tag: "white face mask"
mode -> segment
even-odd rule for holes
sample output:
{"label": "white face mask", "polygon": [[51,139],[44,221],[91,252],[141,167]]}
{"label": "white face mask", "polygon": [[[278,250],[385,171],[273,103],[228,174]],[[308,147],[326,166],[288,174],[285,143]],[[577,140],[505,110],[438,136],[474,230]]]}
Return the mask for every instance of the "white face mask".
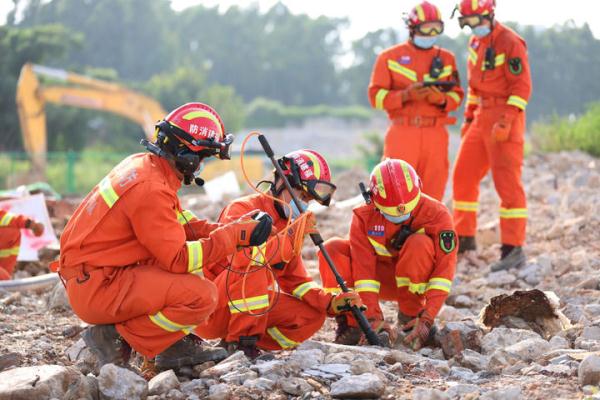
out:
{"label": "white face mask", "polygon": [[410,218],[411,214],[409,213],[404,215],[398,216],[393,216],[383,213],[382,214],[385,219],[395,224],[400,224],[406,221]]}
{"label": "white face mask", "polygon": [[[290,205],[292,210],[292,219],[296,219],[301,213],[301,212],[296,205],[294,201],[291,201]],[[301,200],[299,200],[300,204],[301,204],[303,209],[307,211],[309,204]],[[282,208],[284,209],[284,213],[286,217],[289,217],[289,208],[285,206]]]}

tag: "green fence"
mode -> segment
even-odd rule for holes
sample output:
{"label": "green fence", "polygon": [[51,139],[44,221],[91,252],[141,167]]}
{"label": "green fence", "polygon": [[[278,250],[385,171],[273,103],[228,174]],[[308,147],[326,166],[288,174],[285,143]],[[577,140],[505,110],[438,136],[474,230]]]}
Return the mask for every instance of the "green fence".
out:
{"label": "green fence", "polygon": [[22,152],[0,152],[0,189],[10,189],[25,184],[41,181],[46,182],[61,194],[74,195],[84,195],[90,190],[119,162],[129,154],[122,153],[92,151],[75,152],[48,152],[45,176],[36,176],[32,170],[32,164],[27,154]]}

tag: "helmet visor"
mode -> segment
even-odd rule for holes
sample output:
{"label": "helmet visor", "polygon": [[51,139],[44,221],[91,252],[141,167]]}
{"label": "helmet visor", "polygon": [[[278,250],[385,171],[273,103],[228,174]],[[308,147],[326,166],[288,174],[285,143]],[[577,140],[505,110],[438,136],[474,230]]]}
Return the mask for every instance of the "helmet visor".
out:
{"label": "helmet visor", "polygon": [[428,21],[423,23],[422,23],[415,26],[415,30],[418,34],[427,36],[431,36],[440,35],[444,30],[444,23],[441,21]]}
{"label": "helmet visor", "polygon": [[332,197],[336,189],[335,185],[329,182],[320,180],[309,180],[303,182],[303,188],[306,192],[312,196],[315,201],[322,205],[327,206],[329,205]]}
{"label": "helmet visor", "polygon": [[479,25],[483,22],[483,16],[478,14],[476,14],[472,15],[462,16],[458,18],[459,25],[461,29],[465,27],[466,26],[473,28]]}

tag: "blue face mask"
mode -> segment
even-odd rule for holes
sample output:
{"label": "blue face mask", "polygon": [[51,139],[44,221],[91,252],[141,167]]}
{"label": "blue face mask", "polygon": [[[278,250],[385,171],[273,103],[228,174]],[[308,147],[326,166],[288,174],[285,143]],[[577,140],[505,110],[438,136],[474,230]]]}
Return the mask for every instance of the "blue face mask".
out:
{"label": "blue face mask", "polygon": [[400,216],[393,216],[383,213],[382,214],[385,219],[395,224],[399,224],[409,219],[411,215],[410,213]]}
{"label": "blue face mask", "polygon": [[413,40],[414,45],[422,49],[428,49],[434,46],[436,43],[438,39],[439,35],[431,36],[420,36],[414,35]]}
{"label": "blue face mask", "polygon": [[[295,202],[292,201],[290,204],[292,211],[292,219],[296,219],[301,213],[301,212],[296,205]],[[299,200],[299,201],[305,211],[308,207],[308,203],[305,202],[301,200]],[[284,209],[284,213],[286,217],[289,217],[289,208],[284,206],[283,209]]]}
{"label": "blue face mask", "polygon": [[473,28],[472,27],[472,32],[476,37],[481,38],[486,36],[491,33],[491,28],[488,26],[480,25]]}

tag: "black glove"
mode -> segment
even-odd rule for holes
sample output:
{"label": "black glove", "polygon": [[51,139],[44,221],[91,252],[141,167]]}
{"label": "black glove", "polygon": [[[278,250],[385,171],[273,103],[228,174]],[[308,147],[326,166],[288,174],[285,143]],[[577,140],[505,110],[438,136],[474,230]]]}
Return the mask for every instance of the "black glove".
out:
{"label": "black glove", "polygon": [[414,233],[409,226],[405,225],[404,225],[400,227],[400,228],[394,235],[391,240],[390,243],[393,248],[397,250],[400,250],[407,239],[410,235]]}
{"label": "black glove", "polygon": [[253,230],[250,236],[249,245],[252,246],[257,246],[263,244],[267,240],[270,235],[272,231],[272,227],[273,221],[269,214],[262,211],[253,216],[253,219],[259,222]]}

